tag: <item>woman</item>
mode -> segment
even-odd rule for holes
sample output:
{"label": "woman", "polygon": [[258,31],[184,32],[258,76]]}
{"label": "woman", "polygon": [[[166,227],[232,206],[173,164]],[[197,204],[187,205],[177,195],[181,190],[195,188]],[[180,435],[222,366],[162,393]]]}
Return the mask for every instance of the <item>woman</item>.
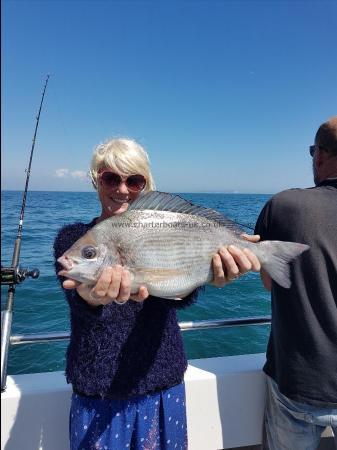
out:
{"label": "woman", "polygon": [[[95,286],[91,288],[60,276],[71,311],[71,338],[67,353],[66,377],[73,389],[70,417],[70,450],[109,449],[152,449],[187,448],[187,436],[185,406],[185,393],[183,379],[187,364],[175,310],[193,304],[197,296],[197,290],[180,301],[169,300],[149,296],[146,286],[141,286],[137,295],[130,295],[130,273],[121,266],[105,268]],[[93,155],[90,174],[102,207],[101,215],[87,224],[79,223],[68,225],[61,229],[55,241],[54,248],[56,260],[78,239],[96,224],[109,217],[126,211],[129,204],[137,198],[141,192],[155,190],[146,152],[140,145],[130,139],[114,139],[98,146]],[[259,261],[250,251],[231,248],[231,253],[224,247],[213,259],[214,284],[219,287],[248,270],[259,270]],[[62,268],[56,261],[57,272]]]}

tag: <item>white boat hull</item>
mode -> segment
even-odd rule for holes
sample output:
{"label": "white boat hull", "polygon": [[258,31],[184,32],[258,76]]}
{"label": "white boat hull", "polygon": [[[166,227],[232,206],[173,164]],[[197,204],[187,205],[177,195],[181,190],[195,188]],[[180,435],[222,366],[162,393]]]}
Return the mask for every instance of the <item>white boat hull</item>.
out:
{"label": "white boat hull", "polygon": [[[185,376],[189,450],[213,450],[257,445],[261,443],[263,412],[265,393],[265,376],[261,369],[265,360],[265,354],[257,354],[193,360],[191,359]],[[71,387],[66,384],[63,372],[46,373],[8,376],[6,391],[1,394],[2,419],[1,428],[2,433],[1,450],[65,450],[69,449],[68,436],[68,418],[71,394]]]}

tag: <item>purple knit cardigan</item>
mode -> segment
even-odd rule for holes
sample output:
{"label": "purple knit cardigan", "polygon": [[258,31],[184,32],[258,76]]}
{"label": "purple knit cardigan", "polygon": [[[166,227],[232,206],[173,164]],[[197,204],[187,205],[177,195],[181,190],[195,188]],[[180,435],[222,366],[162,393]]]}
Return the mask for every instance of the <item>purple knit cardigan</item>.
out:
{"label": "purple knit cardigan", "polygon": [[[127,398],[133,396],[147,394],[174,386],[182,381],[187,365],[181,334],[177,321],[176,309],[185,307],[195,302],[199,289],[181,301],[168,300],[151,296],[142,303],[130,301],[123,305],[113,303],[103,306],[93,307],[83,300],[75,290],[64,290],[70,308],[71,328],[71,336],[67,354],[66,374],[67,382],[72,384],[74,392],[82,395],[103,398]],[[57,272],[62,269],[56,259],[95,224],[95,220],[88,224],[78,223],[65,226],[59,231],[54,243],[55,266]],[[62,284],[64,277],[58,277]]]}

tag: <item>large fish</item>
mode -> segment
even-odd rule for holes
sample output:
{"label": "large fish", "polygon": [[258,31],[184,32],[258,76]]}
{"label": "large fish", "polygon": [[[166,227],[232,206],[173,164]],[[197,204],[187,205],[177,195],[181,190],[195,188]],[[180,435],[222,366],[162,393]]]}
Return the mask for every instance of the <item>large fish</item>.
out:
{"label": "large fish", "polygon": [[120,264],[130,270],[132,282],[131,292],[138,292],[139,286],[145,285],[151,295],[167,298],[181,298],[193,291],[197,287],[205,284],[213,280],[212,258],[221,246],[233,245],[250,248],[260,260],[262,268],[281,286],[287,288],[291,286],[289,262],[310,247],[304,244],[278,241],[265,241],[257,243],[250,243],[241,237],[242,230],[233,222],[214,210],[195,205],[175,195],[157,192],[151,192],[141,196],[131,204],[125,213],[113,216],[97,224],[67,250],[58,260],[65,269],[60,274],[72,279],[91,285],[95,283],[104,267]]}

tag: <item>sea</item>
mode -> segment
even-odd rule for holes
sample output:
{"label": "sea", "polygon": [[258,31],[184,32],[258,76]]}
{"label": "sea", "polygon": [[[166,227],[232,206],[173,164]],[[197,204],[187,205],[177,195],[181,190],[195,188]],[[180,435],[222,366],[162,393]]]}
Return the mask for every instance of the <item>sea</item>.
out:
{"label": "sea", "polygon": [[[20,258],[20,267],[39,268],[40,274],[38,279],[28,279],[16,287],[12,330],[12,334],[30,334],[68,331],[70,327],[68,306],[54,271],[53,242],[58,231],[63,225],[79,221],[88,222],[100,214],[99,204],[96,192],[55,192],[29,191],[27,197]],[[212,286],[207,286],[193,306],[179,312],[179,321],[192,321],[270,315],[270,295],[263,287],[258,274],[251,272],[220,289]],[[265,352],[270,329],[270,325],[250,325],[245,326],[217,329],[184,331],[183,336],[187,357],[191,359]],[[243,231],[253,233],[248,227],[253,227],[260,211],[270,196],[258,194],[229,194],[179,193],[182,197],[197,204],[215,209],[235,221],[243,225]],[[57,342],[28,344],[10,347],[8,369],[8,374],[33,373],[64,370],[67,342]],[[22,191],[3,191],[1,205],[2,240],[1,251],[1,265],[8,266],[11,262],[18,226],[22,200]],[[1,309],[6,308],[7,286],[1,286]]]}

